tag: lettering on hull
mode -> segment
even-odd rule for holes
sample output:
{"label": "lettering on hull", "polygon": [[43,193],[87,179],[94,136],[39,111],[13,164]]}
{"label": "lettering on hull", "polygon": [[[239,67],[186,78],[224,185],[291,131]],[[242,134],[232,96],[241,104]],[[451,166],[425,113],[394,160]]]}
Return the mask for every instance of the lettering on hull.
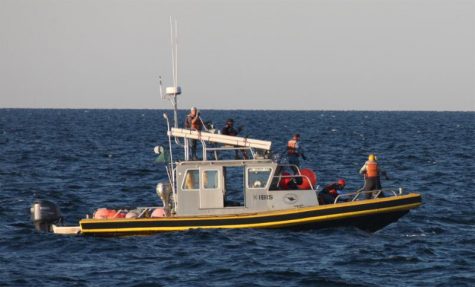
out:
{"label": "lettering on hull", "polygon": [[254,199],[257,200],[273,200],[273,195],[267,194],[257,194],[259,195],[254,195]]}

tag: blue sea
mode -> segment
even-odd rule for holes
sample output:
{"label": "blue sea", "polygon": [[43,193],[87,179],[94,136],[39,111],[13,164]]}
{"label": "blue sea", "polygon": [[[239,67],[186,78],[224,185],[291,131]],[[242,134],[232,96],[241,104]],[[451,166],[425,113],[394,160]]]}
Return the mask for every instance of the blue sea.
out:
{"label": "blue sea", "polygon": [[315,169],[320,186],[343,177],[347,182],[346,191],[358,190],[364,183],[358,172],[370,152],[375,153],[390,179],[382,181],[383,187],[403,187],[406,191],[422,193],[424,205],[376,233],[369,233],[352,228],[341,228],[301,231],[279,230],[195,230],[146,236],[107,238],[56,235],[36,232],[30,220],[29,208],[35,197],[52,200],[59,205],[67,224],[76,225],[78,220],[100,207],[152,206],[161,204],[155,192],[156,184],[167,180],[164,166],[154,162],[153,146],[167,143],[166,126],[161,110],[70,110],[0,109],[0,286],[357,286],[475,286],[475,112],[374,112],[340,111],[230,111],[202,110],[202,117],[220,127],[230,118],[234,118],[236,126],[244,126],[241,135],[272,141],[275,154],[283,151],[287,141],[293,133],[300,132],[307,159],[301,166]]}

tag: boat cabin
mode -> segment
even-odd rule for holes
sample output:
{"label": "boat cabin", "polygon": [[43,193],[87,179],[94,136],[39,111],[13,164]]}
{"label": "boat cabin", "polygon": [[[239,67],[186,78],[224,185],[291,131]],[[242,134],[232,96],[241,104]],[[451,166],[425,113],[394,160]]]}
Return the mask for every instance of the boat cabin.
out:
{"label": "boat cabin", "polygon": [[175,211],[177,215],[193,215],[232,214],[285,209],[319,205],[314,189],[301,190],[295,185],[295,189],[282,187],[281,181],[285,178],[301,178],[301,176],[284,175],[278,174],[283,167],[269,159],[260,160],[240,160],[186,161],[177,163],[176,170],[176,198]]}
{"label": "boat cabin", "polygon": [[[270,150],[271,142],[183,129],[172,128],[168,136],[182,137],[184,140],[185,160],[174,162],[174,175],[170,176],[177,181],[171,185],[176,188],[174,192],[174,211],[176,215],[184,216],[191,215],[217,215],[247,213],[297,208],[318,205],[317,195],[311,184],[300,187],[296,184],[287,184],[291,182],[297,182],[308,181],[305,175],[298,174],[294,175],[283,171],[290,170],[289,165],[282,165],[265,156]],[[250,155],[250,159],[230,160],[219,160],[219,154],[226,150],[233,150],[236,149],[247,149]],[[188,159],[188,141],[190,140],[201,140],[203,160],[193,161]]]}

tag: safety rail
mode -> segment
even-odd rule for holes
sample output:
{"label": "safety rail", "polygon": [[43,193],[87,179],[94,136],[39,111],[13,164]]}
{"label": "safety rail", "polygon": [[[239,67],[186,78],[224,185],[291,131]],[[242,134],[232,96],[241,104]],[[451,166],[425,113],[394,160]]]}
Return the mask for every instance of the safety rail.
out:
{"label": "safety rail", "polygon": [[291,164],[279,163],[278,167],[283,168],[288,168],[297,170],[300,175],[300,169],[297,165],[293,164]]}
{"label": "safety rail", "polygon": [[[249,151],[249,159],[257,159],[264,156],[260,156],[258,151],[256,151],[253,147],[245,146],[237,146],[226,144],[219,146],[214,146],[207,144],[207,141],[203,139],[198,139],[201,143],[202,147],[203,161],[207,161],[209,156],[208,157],[208,152],[214,152],[214,156],[215,160],[219,160],[219,151],[235,151],[233,150]],[[184,144],[185,160],[189,160],[190,156],[189,153],[190,147],[190,143],[188,139],[185,139]],[[215,145],[217,143],[212,143]]]}
{"label": "safety rail", "polygon": [[[357,190],[356,192],[341,194],[336,197],[334,201],[334,204],[338,203],[339,199],[342,198],[353,196],[353,197],[350,202],[358,200],[359,196],[363,194],[364,196],[364,194],[368,195],[371,194],[371,198],[377,198],[383,193],[388,192],[392,193],[392,196],[398,196],[402,195],[404,189],[400,188],[397,191],[392,189],[386,189],[374,190],[366,191],[362,189]],[[387,197],[386,194],[385,197]]]}
{"label": "safety rail", "polygon": [[226,135],[212,133],[207,131],[199,131],[191,129],[172,128],[167,131],[168,137],[179,137],[184,138],[185,160],[189,160],[189,140],[198,140],[202,143],[203,151],[203,161],[207,161],[207,150],[215,151],[215,157],[217,156],[216,152],[218,147],[207,147],[206,141],[208,142],[225,146],[231,146],[231,148],[224,147],[230,149],[238,148],[243,149],[249,149],[254,159],[257,153],[255,150],[270,151],[272,142],[242,137]]}
{"label": "safety rail", "polygon": [[238,147],[225,145],[218,147],[208,147],[208,146],[205,141],[202,140],[201,143],[202,143],[203,153],[203,160],[206,161],[207,159],[207,151],[214,152],[216,153],[214,155],[216,160],[220,159],[219,158],[218,151],[231,151],[236,150],[245,151],[249,151],[250,155],[252,155],[248,158],[252,159],[256,159],[257,158],[256,153],[252,147]]}
{"label": "safety rail", "polygon": [[[284,175],[280,174],[282,175],[273,176],[273,179],[271,183],[271,190],[280,190],[285,188],[280,188],[280,183],[283,178],[289,178],[290,180],[298,178],[300,178],[307,181],[309,185],[311,190],[315,191],[314,187],[313,186],[309,177],[305,175],[298,174],[292,175]],[[274,184],[276,189],[273,189],[273,186]],[[275,181],[274,183],[274,179],[277,179],[276,183]],[[301,184],[299,184],[295,183],[297,186]]]}

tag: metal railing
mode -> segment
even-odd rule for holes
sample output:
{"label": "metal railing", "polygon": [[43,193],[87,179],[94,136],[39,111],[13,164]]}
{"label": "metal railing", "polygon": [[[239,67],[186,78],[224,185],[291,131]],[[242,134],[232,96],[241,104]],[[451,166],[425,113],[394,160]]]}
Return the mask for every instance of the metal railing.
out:
{"label": "metal railing", "polygon": [[207,155],[207,151],[214,152],[215,159],[218,160],[219,158],[219,151],[232,151],[237,150],[246,152],[247,150],[251,156],[250,155],[249,159],[255,159],[256,157],[255,153],[253,148],[249,147],[237,147],[229,145],[225,145],[214,147],[208,147],[205,141],[202,140],[201,143],[202,143],[203,153],[203,160],[206,161],[208,157]]}
{"label": "metal railing", "polygon": [[[382,193],[385,197],[393,197],[399,196],[403,194],[403,190],[404,189],[400,188],[398,190],[390,189],[385,189],[366,191],[362,189],[357,190],[356,192],[341,194],[336,197],[333,203],[334,204],[338,203],[339,199],[348,197],[352,197],[352,199],[350,200],[345,200],[348,201],[354,201],[358,200],[361,195],[369,195],[371,196],[364,199],[379,198]],[[387,196],[387,193],[391,193],[392,195]]]}
{"label": "metal railing", "polygon": [[[285,178],[289,178],[290,180],[300,178],[307,181],[309,185],[311,190],[315,191],[315,190],[308,176],[299,174],[294,174],[296,175],[281,175],[273,176],[273,179],[271,183],[271,190],[278,190],[283,189],[285,188],[281,188],[280,185],[281,180]],[[302,184],[298,184],[294,181],[297,186]],[[277,179],[276,180],[276,181],[273,180]]]}

